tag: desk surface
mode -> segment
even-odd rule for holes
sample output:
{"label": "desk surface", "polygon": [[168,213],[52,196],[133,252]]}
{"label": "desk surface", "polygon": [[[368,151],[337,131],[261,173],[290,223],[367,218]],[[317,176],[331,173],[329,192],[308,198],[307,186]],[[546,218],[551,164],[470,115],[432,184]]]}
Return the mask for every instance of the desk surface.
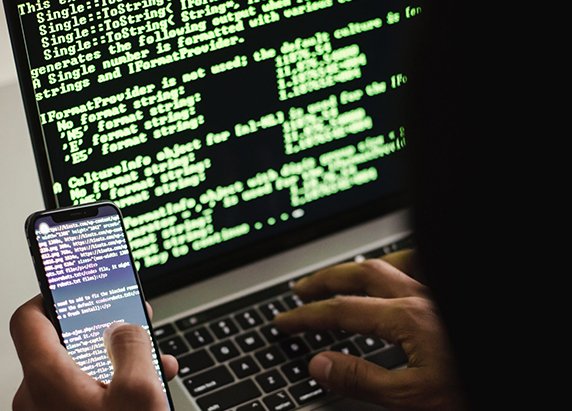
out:
{"label": "desk surface", "polygon": [[0,365],[0,411],[7,411],[11,409],[11,400],[21,380],[21,369],[9,333],[9,320],[12,313],[18,306],[38,292],[35,276],[24,237],[23,224],[27,215],[33,211],[43,208],[43,205],[21,98],[16,77],[11,49],[8,36],[2,2],[0,2],[0,194],[0,219],[2,226],[2,234],[0,238]]}

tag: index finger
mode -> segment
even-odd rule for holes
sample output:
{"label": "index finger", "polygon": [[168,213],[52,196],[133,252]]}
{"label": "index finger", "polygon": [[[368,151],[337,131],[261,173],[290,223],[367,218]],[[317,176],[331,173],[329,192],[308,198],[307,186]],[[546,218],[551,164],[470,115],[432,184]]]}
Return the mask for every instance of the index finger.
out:
{"label": "index finger", "polygon": [[351,333],[358,333],[364,335],[376,336],[395,343],[402,343],[408,334],[403,333],[404,327],[408,325],[403,314],[403,300],[347,296],[343,296],[307,304],[289,311],[278,314],[274,319],[275,324],[281,331],[291,334],[311,330],[344,330]]}
{"label": "index finger", "polygon": [[341,264],[326,268],[300,280],[293,287],[293,291],[305,300],[319,299],[338,294],[360,294],[365,293],[370,296],[389,298],[394,298],[425,295],[425,287],[420,283],[387,262],[379,259],[372,259],[357,263],[353,262]]}

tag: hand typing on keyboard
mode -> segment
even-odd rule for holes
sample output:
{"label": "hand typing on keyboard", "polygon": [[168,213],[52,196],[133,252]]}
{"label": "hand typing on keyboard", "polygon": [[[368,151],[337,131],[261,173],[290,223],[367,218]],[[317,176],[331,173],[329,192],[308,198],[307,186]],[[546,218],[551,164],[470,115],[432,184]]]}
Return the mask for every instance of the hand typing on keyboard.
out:
{"label": "hand typing on keyboard", "polygon": [[[106,346],[114,366],[114,374],[113,381],[107,385],[98,382],[80,369],[65,350],[51,322],[44,314],[41,296],[37,296],[21,306],[12,317],[10,325],[11,334],[22,366],[24,378],[13,400],[13,411],[57,410],[126,411],[165,411],[164,395],[149,353],[151,348],[148,334],[141,327],[133,325],[123,325],[116,327],[107,335]],[[162,361],[167,376],[170,380],[176,375],[178,367],[175,357],[162,355]]]}
{"label": "hand typing on keyboard", "polygon": [[384,406],[391,410],[426,410],[455,411],[462,410],[460,388],[454,375],[454,368],[444,329],[426,286],[404,273],[413,270],[413,251],[402,251],[385,256],[381,259],[372,259],[359,263],[344,263],[320,271],[297,282],[293,287],[294,292],[308,303],[292,310],[278,315],[273,321],[279,330],[286,333],[296,333],[307,330],[320,331],[342,330],[382,339],[400,346],[407,356],[407,368],[388,370],[395,365],[388,350],[365,359],[342,352],[325,351],[314,356],[309,365],[309,373],[321,385],[339,394],[364,400]]}

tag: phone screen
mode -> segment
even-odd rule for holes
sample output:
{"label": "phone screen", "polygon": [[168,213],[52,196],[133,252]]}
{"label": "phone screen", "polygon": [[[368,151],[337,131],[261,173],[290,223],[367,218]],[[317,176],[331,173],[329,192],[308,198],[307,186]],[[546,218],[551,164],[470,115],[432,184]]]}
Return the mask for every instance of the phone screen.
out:
{"label": "phone screen", "polygon": [[[71,356],[84,371],[97,380],[107,383],[111,381],[113,367],[106,353],[102,337],[103,331],[113,322],[126,322],[140,325],[150,333],[150,329],[136,274],[119,212],[113,205],[98,205],[88,217],[78,218],[62,218],[58,212],[40,214],[32,224],[48,288],[52,298],[64,345]],[[155,348],[152,344],[153,360],[165,392],[166,389]]]}

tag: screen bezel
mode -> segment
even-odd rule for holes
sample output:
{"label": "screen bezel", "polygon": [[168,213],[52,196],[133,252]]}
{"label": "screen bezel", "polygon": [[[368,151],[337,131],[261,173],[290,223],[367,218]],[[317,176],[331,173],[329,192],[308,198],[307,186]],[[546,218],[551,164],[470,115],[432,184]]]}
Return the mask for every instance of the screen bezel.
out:
{"label": "screen bezel", "polygon": [[[147,278],[143,273],[140,279],[147,296],[151,298],[162,295],[197,282],[202,281],[238,267],[292,248],[361,223],[365,223],[388,213],[407,207],[411,204],[411,196],[407,189],[403,192],[387,195],[372,201],[368,204],[352,208],[332,216],[306,224],[293,232],[276,235],[246,246],[241,246],[226,254],[208,258],[197,263],[190,263],[184,267],[175,269],[171,273]],[[40,120],[35,108],[36,104],[24,44],[23,35],[19,21],[15,0],[4,0],[5,7],[16,66],[22,96],[44,202],[46,208],[55,208],[60,206],[53,192],[51,173],[43,138]],[[404,184],[409,180],[407,175]],[[403,155],[407,155],[406,149]]]}

